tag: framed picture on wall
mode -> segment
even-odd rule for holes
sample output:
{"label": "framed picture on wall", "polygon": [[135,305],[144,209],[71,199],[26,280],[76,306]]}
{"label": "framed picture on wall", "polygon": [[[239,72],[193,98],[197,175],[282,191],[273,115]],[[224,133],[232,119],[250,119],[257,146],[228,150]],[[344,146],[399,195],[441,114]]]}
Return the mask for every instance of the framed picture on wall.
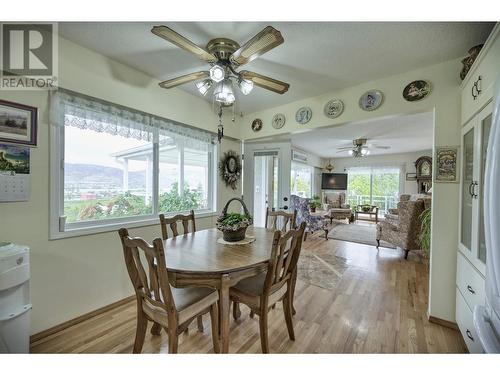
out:
{"label": "framed picture on wall", "polygon": [[37,108],[25,105],[2,100],[0,100],[0,142],[20,144],[31,146],[36,146],[37,142]]}
{"label": "framed picture on wall", "polygon": [[458,182],[459,178],[458,173],[458,146],[440,146],[436,148],[436,154],[435,158],[436,162],[436,173],[435,182],[449,182],[454,183]]}

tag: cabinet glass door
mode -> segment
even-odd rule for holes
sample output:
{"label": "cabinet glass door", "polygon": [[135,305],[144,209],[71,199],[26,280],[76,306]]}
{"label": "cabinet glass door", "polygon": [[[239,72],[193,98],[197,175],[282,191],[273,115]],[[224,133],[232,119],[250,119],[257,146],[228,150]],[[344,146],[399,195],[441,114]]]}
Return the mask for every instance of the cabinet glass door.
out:
{"label": "cabinet glass door", "polygon": [[491,128],[492,120],[492,115],[491,113],[481,121],[481,135],[481,168],[480,181],[479,198],[480,202],[479,209],[479,223],[480,221],[479,232],[478,257],[481,262],[486,263],[486,245],[485,240],[484,217],[484,210],[483,206],[484,202],[484,176],[487,153],[487,147]]}
{"label": "cabinet glass door", "polygon": [[467,250],[471,251],[472,239],[473,209],[473,197],[472,193],[473,183],[474,144],[474,133],[475,129],[473,126],[463,137],[462,159],[463,161],[462,179],[461,216],[461,228],[460,239],[461,243]]}

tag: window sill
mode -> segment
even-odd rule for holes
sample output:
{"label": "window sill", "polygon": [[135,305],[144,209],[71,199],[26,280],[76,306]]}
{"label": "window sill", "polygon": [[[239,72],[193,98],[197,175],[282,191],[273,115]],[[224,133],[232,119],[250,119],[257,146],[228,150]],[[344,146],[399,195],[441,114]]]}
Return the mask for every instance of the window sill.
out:
{"label": "window sill", "polygon": [[[63,232],[56,230],[51,231],[49,240],[55,240],[74,237],[91,235],[109,232],[116,231],[124,227],[128,229],[133,228],[144,227],[156,225],[159,227],[159,218],[155,217],[145,219],[137,220],[132,219],[119,222],[105,223],[105,221],[95,222],[84,227],[72,228],[68,228]],[[218,216],[216,211],[201,211],[197,213],[195,211],[195,218],[198,219]],[[171,213],[172,216],[178,213]],[[189,212],[185,212],[182,214],[186,214]]]}

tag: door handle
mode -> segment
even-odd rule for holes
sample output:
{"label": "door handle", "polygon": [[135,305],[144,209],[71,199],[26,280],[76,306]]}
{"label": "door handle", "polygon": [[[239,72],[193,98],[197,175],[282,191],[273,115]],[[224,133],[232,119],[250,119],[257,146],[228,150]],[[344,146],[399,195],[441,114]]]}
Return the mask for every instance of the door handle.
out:
{"label": "door handle", "polygon": [[466,331],[466,334],[471,341],[474,341],[474,339],[470,330],[468,328]]}
{"label": "door handle", "polygon": [[469,285],[467,285],[467,288],[470,293],[475,294],[475,290]]}
{"label": "door handle", "polygon": [[478,182],[476,181],[473,182],[472,191],[473,197],[477,199],[478,198],[478,194],[476,192],[476,185],[478,188]]}
{"label": "door handle", "polygon": [[473,197],[474,197],[474,195],[472,191],[473,186],[474,182],[472,180],[470,184],[469,183],[468,191],[470,196]]}
{"label": "door handle", "polygon": [[282,207],[279,207],[279,209],[282,209],[287,210],[288,208],[288,206],[286,205]]}

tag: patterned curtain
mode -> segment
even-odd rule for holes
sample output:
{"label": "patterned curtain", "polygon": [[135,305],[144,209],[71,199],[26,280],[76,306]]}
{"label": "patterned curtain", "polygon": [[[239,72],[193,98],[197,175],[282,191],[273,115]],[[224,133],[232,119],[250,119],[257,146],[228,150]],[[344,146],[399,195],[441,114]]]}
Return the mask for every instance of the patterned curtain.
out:
{"label": "patterned curtain", "polygon": [[143,112],[63,89],[51,92],[50,103],[50,121],[53,126],[70,126],[131,138],[148,141],[153,141],[157,131],[160,144],[176,144],[182,141],[187,148],[198,150],[208,151],[216,140],[216,135],[212,133]]}

